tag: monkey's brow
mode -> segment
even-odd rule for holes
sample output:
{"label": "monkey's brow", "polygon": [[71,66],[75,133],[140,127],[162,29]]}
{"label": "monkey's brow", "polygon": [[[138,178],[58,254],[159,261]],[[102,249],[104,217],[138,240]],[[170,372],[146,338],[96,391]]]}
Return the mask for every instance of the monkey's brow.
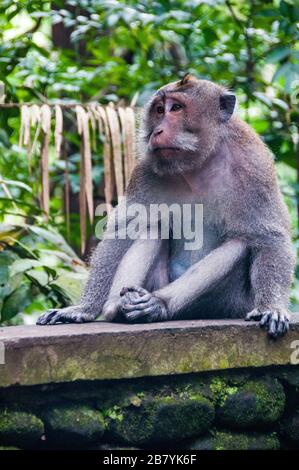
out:
{"label": "monkey's brow", "polygon": [[184,91],[180,89],[170,89],[170,90],[163,91],[165,90],[160,90],[156,92],[155,97],[154,103],[159,98],[163,100],[167,97],[167,95],[175,93],[179,93],[184,94]]}
{"label": "monkey's brow", "polygon": [[179,93],[183,94],[184,93],[182,90],[178,89],[179,90],[173,89],[172,89],[164,91],[165,90],[158,90],[154,96],[154,98],[151,104],[150,110],[151,109],[155,106],[158,101],[162,99],[163,102],[167,97],[167,95],[171,95],[173,93]]}
{"label": "monkey's brow", "polygon": [[179,93],[183,93],[181,94],[185,93],[184,90],[180,89],[171,89],[169,90],[168,91],[167,89],[166,94]]}
{"label": "monkey's brow", "polygon": [[155,96],[163,99],[164,98],[165,98],[167,94],[178,93],[185,93],[183,92],[185,91],[180,88],[176,89],[160,90],[156,92]]}
{"label": "monkey's brow", "polygon": [[163,99],[164,97],[165,99],[165,92],[162,90],[160,90],[156,92],[155,97],[158,97]]}

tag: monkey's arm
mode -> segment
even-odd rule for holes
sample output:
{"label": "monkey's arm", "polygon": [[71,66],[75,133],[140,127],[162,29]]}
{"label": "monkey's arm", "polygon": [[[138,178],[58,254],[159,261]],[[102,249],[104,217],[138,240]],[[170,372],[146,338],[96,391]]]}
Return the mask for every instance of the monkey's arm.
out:
{"label": "monkey's arm", "polygon": [[[207,292],[213,288],[217,282],[224,278],[227,274],[242,257],[245,256],[247,248],[246,243],[240,240],[231,240],[224,243],[210,253],[204,258],[192,266],[180,277],[166,286],[152,293],[145,302],[142,296],[139,301],[135,300],[131,305],[127,305],[126,312],[127,319],[131,321],[137,321],[142,318],[145,321],[156,321],[168,319],[173,319],[176,315],[190,304],[201,295]],[[165,305],[167,313],[166,318],[156,313],[161,311],[161,304]]]}
{"label": "monkey's arm", "polygon": [[[124,295],[123,287],[134,285],[138,286],[137,291],[137,296],[142,295],[145,291],[139,288],[144,284],[148,274],[156,259],[160,252],[162,245],[162,241],[158,239],[157,240],[143,239],[137,239],[125,254],[118,267],[112,284],[108,299],[103,308],[103,317],[108,321],[112,321],[117,315],[117,314],[122,312],[122,308],[125,297],[120,295],[121,291]],[[127,295],[132,299],[136,296],[132,293],[129,294],[129,290],[126,290]]]}
{"label": "monkey's arm", "polygon": [[260,325],[266,329],[271,337],[276,337],[285,334],[289,328],[288,298],[295,262],[295,257],[292,250],[290,238],[288,234],[282,234],[277,237],[272,236],[268,243],[260,247],[253,250],[253,259],[250,272],[250,276],[251,284],[255,299],[255,309],[247,314],[246,320],[251,320],[260,321]]}

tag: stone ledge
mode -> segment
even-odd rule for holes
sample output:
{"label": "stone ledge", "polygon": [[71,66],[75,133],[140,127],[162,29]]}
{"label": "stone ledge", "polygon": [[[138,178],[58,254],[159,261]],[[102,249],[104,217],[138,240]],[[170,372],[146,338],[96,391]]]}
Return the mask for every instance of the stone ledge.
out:
{"label": "stone ledge", "polygon": [[270,340],[257,324],[246,322],[242,320],[211,320],[179,321],[149,324],[130,325],[99,322],[78,325],[32,326],[23,326],[0,328],[0,341],[5,345],[5,364],[0,366],[0,387],[16,385],[32,385],[49,383],[70,382],[77,380],[100,380],[177,374],[249,367],[262,367],[276,365],[289,365],[292,352],[291,343],[295,340],[299,340],[299,314],[293,314],[289,334],[277,341]]}

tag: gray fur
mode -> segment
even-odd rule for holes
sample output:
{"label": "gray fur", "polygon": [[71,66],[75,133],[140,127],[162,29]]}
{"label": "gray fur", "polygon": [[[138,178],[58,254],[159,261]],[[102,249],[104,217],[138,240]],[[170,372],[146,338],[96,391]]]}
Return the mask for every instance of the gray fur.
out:
{"label": "gray fur", "polygon": [[[109,320],[134,321],[155,321],[178,318],[241,318],[258,321],[273,338],[284,334],[288,328],[288,298],[295,260],[291,244],[288,213],[277,184],[272,156],[261,140],[251,128],[232,113],[232,99],[225,119],[223,119],[223,101],[220,109],[220,99],[226,92],[225,88],[188,76],[184,81],[170,84],[158,91],[146,108],[139,141],[142,151],[127,191],[128,203],[138,202],[146,205],[159,202],[202,203],[204,207],[204,244],[201,250],[192,254],[185,252],[181,242],[173,240],[159,242],[150,240],[141,246],[139,241],[104,239],[94,252],[89,278],[79,306],[48,312],[39,318],[38,324],[62,322],[93,321],[101,312]],[[153,107],[156,101],[167,100],[168,96],[181,98],[187,105],[177,116],[156,117]],[[171,143],[181,148],[182,152],[162,158],[156,155],[153,134],[158,126]]]}

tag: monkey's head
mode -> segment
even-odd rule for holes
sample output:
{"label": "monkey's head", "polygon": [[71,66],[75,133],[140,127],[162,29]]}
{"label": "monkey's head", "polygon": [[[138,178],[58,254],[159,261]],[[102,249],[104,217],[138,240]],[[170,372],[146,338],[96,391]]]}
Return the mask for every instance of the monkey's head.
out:
{"label": "monkey's head", "polygon": [[235,106],[236,100],[235,96],[224,88],[206,80],[199,80],[188,74],[182,80],[165,85],[155,93],[145,109],[142,130],[142,140],[146,147],[145,157],[152,167],[153,171],[159,175],[178,174],[190,171],[201,166],[211,154],[217,145],[225,127],[232,116]]}

